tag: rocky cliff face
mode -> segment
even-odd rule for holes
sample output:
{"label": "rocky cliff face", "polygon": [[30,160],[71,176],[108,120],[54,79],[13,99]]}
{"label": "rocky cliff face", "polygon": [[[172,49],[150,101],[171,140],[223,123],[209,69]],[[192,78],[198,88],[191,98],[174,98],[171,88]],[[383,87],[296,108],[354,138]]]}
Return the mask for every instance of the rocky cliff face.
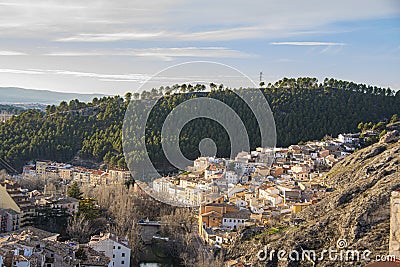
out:
{"label": "rocky cliff face", "polygon": [[391,200],[391,205],[390,226],[390,233],[389,254],[394,255],[400,258],[400,191],[395,191],[392,193]]}
{"label": "rocky cliff face", "polygon": [[[277,231],[267,231],[263,234],[247,238],[239,238],[228,251],[228,258],[240,258],[242,262],[249,263],[253,266],[364,266],[369,260],[363,258],[361,254],[375,262],[376,255],[387,255],[389,249],[390,215],[390,197],[392,191],[400,189],[400,142],[397,131],[387,136],[382,138],[380,142],[355,153],[336,165],[328,174],[325,180],[327,184],[336,189],[320,202],[302,211],[296,218],[300,223]],[[350,250],[356,250],[360,253],[360,257],[343,256],[344,260],[333,260],[326,253],[322,258],[321,253],[330,248],[346,254]],[[286,255],[280,255],[288,260],[278,260],[278,253],[271,253],[272,248],[276,251],[281,249],[286,251]],[[301,252],[313,249],[316,253],[316,257],[307,257],[307,253]],[[260,250],[265,248],[267,246],[267,258],[261,262],[259,258],[265,256]],[[292,260],[288,257],[291,252]],[[296,252],[300,255],[298,258]]]}

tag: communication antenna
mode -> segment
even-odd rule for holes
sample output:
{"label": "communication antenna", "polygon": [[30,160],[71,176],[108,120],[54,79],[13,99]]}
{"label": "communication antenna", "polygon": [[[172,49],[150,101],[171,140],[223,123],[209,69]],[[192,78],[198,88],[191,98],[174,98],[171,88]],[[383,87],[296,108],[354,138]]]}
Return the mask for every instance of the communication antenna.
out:
{"label": "communication antenna", "polygon": [[261,70],[260,75],[260,82],[262,82],[263,78],[263,72]]}

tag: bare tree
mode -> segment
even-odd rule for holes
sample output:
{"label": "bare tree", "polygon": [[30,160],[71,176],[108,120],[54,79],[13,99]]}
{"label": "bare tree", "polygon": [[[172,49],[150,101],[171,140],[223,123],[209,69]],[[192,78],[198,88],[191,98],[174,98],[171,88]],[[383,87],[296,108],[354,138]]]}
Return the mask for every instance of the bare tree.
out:
{"label": "bare tree", "polygon": [[75,216],[70,219],[67,228],[67,232],[71,239],[75,240],[81,243],[87,242],[87,241],[90,237],[91,228],[90,223],[83,215],[79,215],[81,216]]}

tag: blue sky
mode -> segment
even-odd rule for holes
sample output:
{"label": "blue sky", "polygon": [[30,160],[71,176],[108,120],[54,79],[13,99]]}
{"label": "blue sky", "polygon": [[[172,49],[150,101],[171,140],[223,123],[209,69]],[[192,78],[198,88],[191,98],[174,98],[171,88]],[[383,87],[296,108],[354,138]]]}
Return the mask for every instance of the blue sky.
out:
{"label": "blue sky", "polygon": [[[71,92],[91,92],[111,94],[123,94],[127,91],[137,91],[147,79],[164,68],[187,61],[202,60],[218,62],[236,68],[257,81],[259,72],[263,70],[265,82],[275,81],[283,77],[310,76],[320,78],[329,77],[400,89],[400,2],[395,0],[367,1],[321,1],[317,0],[295,1],[284,0],[279,2],[271,0],[257,1],[194,1],[172,0],[130,1],[126,0],[114,1],[81,1],[73,0],[65,2],[46,0],[0,0],[0,86],[13,86]],[[228,74],[215,76],[199,67],[188,74],[179,70],[161,74],[153,85],[167,85],[186,80],[191,81],[204,74],[201,80],[240,86],[241,82],[232,80]]]}

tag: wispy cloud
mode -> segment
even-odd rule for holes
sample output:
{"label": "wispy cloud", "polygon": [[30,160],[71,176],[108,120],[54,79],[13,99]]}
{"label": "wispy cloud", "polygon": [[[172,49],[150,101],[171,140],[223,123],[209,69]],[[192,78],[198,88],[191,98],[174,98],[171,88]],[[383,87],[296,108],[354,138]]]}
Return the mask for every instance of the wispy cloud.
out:
{"label": "wispy cloud", "polygon": [[346,45],[346,43],[334,42],[318,42],[300,41],[296,41],[292,42],[272,42],[269,44],[274,45],[282,45],[299,46],[342,46]]}
{"label": "wispy cloud", "polygon": [[134,82],[143,83],[150,80],[153,82],[159,81],[168,82],[186,81],[187,77],[169,76],[157,76],[153,77],[151,74],[139,73],[103,73],[89,72],[69,70],[55,69],[38,69],[35,68],[31,69],[0,69],[0,73],[14,74],[33,75],[50,75],[69,76],[79,78],[85,78],[94,79],[99,81],[116,82]]}
{"label": "wispy cloud", "polygon": [[250,27],[229,27],[221,29],[208,31],[181,32],[177,31],[166,31],[168,30],[154,32],[150,31],[148,32],[132,31],[128,32],[96,33],[80,33],[72,36],[55,39],[56,42],[112,42],[121,41],[144,40],[179,40],[202,41],[218,41],[225,40],[223,41],[231,40],[255,38],[259,38],[263,36],[268,32],[278,30],[275,26],[252,26]]}
{"label": "wispy cloud", "polygon": [[79,77],[90,78],[98,78],[99,80],[110,79],[114,80],[135,81],[142,82],[140,81],[146,80],[150,78],[150,76],[146,74],[106,74],[102,73],[82,72],[78,71],[60,70],[42,70],[49,74],[63,75]]}
{"label": "wispy cloud", "polygon": [[175,34],[176,38],[184,40],[203,41],[221,41],[240,40],[247,39],[262,38],[268,35],[277,34],[278,30],[283,28],[281,26],[275,25],[253,25],[255,26],[241,27],[234,27],[221,29],[210,31],[204,31],[188,33],[183,33]]}
{"label": "wispy cloud", "polygon": [[175,47],[171,48],[155,48],[133,49],[121,49],[89,51],[68,51],[52,52],[45,55],[50,56],[62,56],[66,57],[71,56],[126,56],[147,57],[151,57],[163,60],[168,61],[172,60],[177,57],[185,57],[208,58],[245,58],[254,57],[255,55],[250,54],[236,50],[231,49],[224,47]]}
{"label": "wispy cloud", "polygon": [[88,78],[96,78],[100,80],[107,80],[107,79],[115,81],[134,81],[141,82],[147,80],[152,76],[145,74],[109,74],[101,73],[85,72],[65,70],[40,69],[0,69],[0,73],[16,74],[33,75],[57,75],[70,76]]}
{"label": "wispy cloud", "polygon": [[3,50],[2,52],[0,49],[0,56],[16,56],[27,55],[26,53],[15,51]]}
{"label": "wispy cloud", "polygon": [[159,37],[165,36],[165,34],[161,32],[156,32],[152,33],[150,32],[146,33],[142,32],[123,32],[121,33],[83,33],[69,37],[61,38],[54,40],[60,42],[109,42],[127,40],[144,40],[153,39]]}
{"label": "wispy cloud", "polygon": [[[307,0],[300,4],[287,1],[262,0],[252,1],[251,5],[245,2],[235,2],[226,13],[226,3],[222,1],[188,1],[176,0],[164,1],[160,0],[144,1],[86,1],[72,0],[65,2],[54,0],[38,0],[33,2],[29,0],[23,0],[15,1],[8,0],[0,2],[0,27],[2,31],[2,37],[24,38],[29,37],[48,40],[56,40],[62,42],[108,42],[128,40],[152,40],[157,39],[205,41],[238,40],[254,38],[289,36],[296,34],[324,34],[327,29],[321,26],[342,21],[370,19],[398,15],[399,11],[395,0],[367,1],[355,0],[350,3],[345,0],[338,0],[331,3],[312,0]],[[11,29],[5,25],[12,25]],[[358,12],[353,12],[356,7]]]}
{"label": "wispy cloud", "polygon": [[0,69],[0,73],[18,74],[43,74],[43,72],[34,70],[27,70],[11,69]]}
{"label": "wispy cloud", "polygon": [[[3,41],[0,50],[0,64],[1,84],[16,84],[27,87],[50,87],[67,91],[91,88],[90,90],[124,90],[135,86],[122,83],[146,79],[150,74],[164,68],[169,60],[210,60],[233,64],[252,75],[267,67],[268,62],[281,62],[277,68],[270,69],[270,73],[279,77],[298,74],[295,64],[282,62],[303,62],[308,72],[323,76],[327,74],[350,79],[364,77],[372,83],[375,77],[393,83],[398,71],[398,50],[387,54],[388,62],[378,55],[379,49],[399,46],[398,25],[395,21],[400,15],[398,0],[367,1],[361,0],[350,1],[346,0],[328,1],[313,0],[295,1],[253,0],[250,5],[247,1],[236,1],[227,9],[226,1],[205,0],[201,1],[165,0],[139,1],[72,0],[61,2],[57,0],[0,0],[0,34]],[[351,54],[363,59],[362,69],[347,60]],[[329,64],[317,57],[324,54],[331,56],[337,54]],[[315,61],[309,62],[309,54],[296,53],[296,49],[303,49],[312,54]],[[46,70],[28,70],[33,65]],[[383,66],[378,74],[373,66]],[[176,81],[165,80],[165,85]]]}

